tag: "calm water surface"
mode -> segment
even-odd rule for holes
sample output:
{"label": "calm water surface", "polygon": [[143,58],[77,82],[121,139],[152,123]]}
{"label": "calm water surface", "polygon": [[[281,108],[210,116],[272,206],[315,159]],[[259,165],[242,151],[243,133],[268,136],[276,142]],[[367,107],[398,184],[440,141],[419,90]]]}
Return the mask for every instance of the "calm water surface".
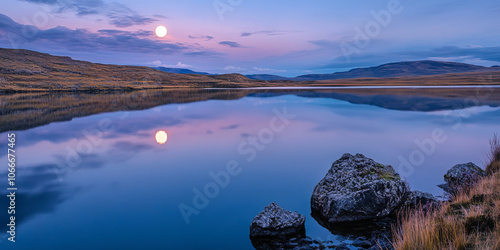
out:
{"label": "calm water surface", "polygon": [[[269,203],[276,202],[284,208],[306,215],[306,234],[314,239],[336,239],[310,216],[310,196],[315,185],[326,173],[332,163],[344,153],[362,153],[382,163],[392,165],[407,178],[412,188],[440,195],[441,191],[435,185],[442,183],[442,175],[455,164],[471,161],[482,167],[483,154],[488,148],[488,140],[495,132],[499,132],[500,108],[493,105],[481,105],[458,109],[440,109],[428,111],[405,111],[364,104],[356,104],[332,98],[308,97],[293,95],[262,95],[256,94],[233,100],[212,100],[181,104],[171,104],[140,111],[124,111],[92,115],[15,132],[17,140],[16,149],[18,163],[17,224],[16,243],[12,244],[2,234],[0,249],[253,249],[248,236],[251,219]],[[6,165],[7,131],[1,134],[0,166]],[[164,145],[155,142],[155,133],[161,130],[168,132],[168,140]],[[217,186],[212,175],[225,175],[229,163],[233,169],[230,179],[221,178]],[[180,207],[192,207],[192,214],[187,218],[180,213]],[[6,231],[6,208],[1,211],[2,232]],[[2,207],[7,208],[5,196],[6,184],[2,181]],[[207,186],[208,196],[205,200],[196,198],[198,191],[203,192]],[[6,167],[1,167],[0,178],[7,178]],[[438,133],[440,140],[433,140],[432,133]],[[425,142],[422,150],[416,141]]]}

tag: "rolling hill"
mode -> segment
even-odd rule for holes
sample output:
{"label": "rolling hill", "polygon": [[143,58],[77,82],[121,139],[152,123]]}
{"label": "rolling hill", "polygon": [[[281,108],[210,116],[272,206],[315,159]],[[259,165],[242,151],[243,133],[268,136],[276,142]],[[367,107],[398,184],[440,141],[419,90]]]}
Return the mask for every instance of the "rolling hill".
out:
{"label": "rolling hill", "polygon": [[247,75],[245,76],[251,79],[258,80],[270,81],[279,80],[293,80],[293,78],[284,77],[270,74],[256,74],[252,75]]}
{"label": "rolling hill", "polygon": [[154,69],[155,69],[166,72],[170,73],[185,74],[190,74],[207,75],[212,75],[212,74],[205,72],[199,72],[193,71],[189,69],[180,68],[176,68],[158,67],[154,67]]}
{"label": "rolling hill", "polygon": [[22,49],[0,49],[0,91],[6,92],[59,90],[68,91],[90,91],[123,90],[153,89],[173,87],[225,87],[244,86],[264,86],[265,82],[249,79],[241,75],[235,76],[235,74],[228,75],[212,76],[196,74],[180,74],[164,72],[150,67],[101,64],[75,60],[69,57],[58,56]]}
{"label": "rolling hill", "polygon": [[[392,63],[379,66],[326,75],[309,75],[298,77],[293,80],[286,79],[272,80],[270,75],[259,75],[265,80],[256,80],[240,74],[207,75],[190,73],[186,74],[171,73],[148,67],[102,64],[76,60],[69,57],[51,55],[34,51],[19,49],[0,49],[0,93],[14,92],[57,91],[86,91],[90,92],[177,88],[235,88],[258,87],[341,86],[375,86],[400,85],[404,86],[451,85],[496,85],[500,83],[500,67],[486,67],[456,63],[425,61]],[[332,75],[338,79],[331,79]]]}
{"label": "rolling hill", "polygon": [[500,66],[486,67],[461,63],[425,60],[423,61],[413,61],[389,63],[374,67],[362,68],[357,68],[344,72],[340,72],[329,74],[311,74],[298,76],[293,78],[289,78],[273,75],[248,75],[249,78],[253,79],[270,81],[273,80],[309,81],[344,79],[361,78],[379,78],[398,77],[421,76],[437,75],[454,73],[477,72],[481,72],[500,71]]}

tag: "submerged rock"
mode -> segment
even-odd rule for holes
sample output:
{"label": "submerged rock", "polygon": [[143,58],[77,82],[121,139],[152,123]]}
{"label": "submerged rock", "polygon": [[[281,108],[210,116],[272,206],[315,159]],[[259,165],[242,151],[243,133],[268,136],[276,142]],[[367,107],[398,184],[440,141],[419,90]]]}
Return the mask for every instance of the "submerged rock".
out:
{"label": "submerged rock", "polygon": [[441,188],[447,193],[454,194],[462,190],[466,190],[470,188],[483,177],[486,177],[486,172],[473,163],[469,162],[464,164],[458,164],[453,167],[449,170],[447,172],[444,176],[445,183],[437,186]]}
{"label": "submerged rock", "polygon": [[365,248],[368,248],[374,245],[365,237],[359,237],[355,239],[352,244],[354,246]]}
{"label": "submerged rock", "polygon": [[406,181],[402,180],[392,167],[381,164],[361,154],[352,155],[350,154],[344,154],[341,158],[334,162],[325,177],[316,185],[311,198],[311,203],[312,215],[322,224],[327,224],[360,221],[363,220],[381,218],[386,216],[402,205],[409,191],[409,187]]}
{"label": "submerged rock", "polygon": [[283,238],[300,237],[305,237],[305,216],[301,215],[298,213],[285,210],[275,203],[274,202],[269,205],[253,219],[250,228],[250,238],[267,237],[279,237]]}

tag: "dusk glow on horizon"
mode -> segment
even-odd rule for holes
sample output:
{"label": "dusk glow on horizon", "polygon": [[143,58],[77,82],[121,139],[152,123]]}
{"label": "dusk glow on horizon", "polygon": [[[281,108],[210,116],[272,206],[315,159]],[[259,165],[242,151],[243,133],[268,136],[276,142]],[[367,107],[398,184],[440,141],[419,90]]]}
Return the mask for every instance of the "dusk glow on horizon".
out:
{"label": "dusk glow on horizon", "polygon": [[[321,1],[317,2],[291,1],[286,3],[263,1],[178,1],[174,2],[125,0],[119,1],[79,1],[17,0],[4,4],[0,13],[0,47],[27,49],[99,63],[185,68],[200,72],[216,73],[271,74],[286,76],[329,73],[399,61],[431,60],[461,62],[485,66],[500,65],[500,26],[498,26],[500,7],[497,0],[487,0],[480,3],[468,1],[449,1],[437,3],[429,0],[419,1]],[[167,36],[167,29],[176,30],[165,39],[159,39]]]}

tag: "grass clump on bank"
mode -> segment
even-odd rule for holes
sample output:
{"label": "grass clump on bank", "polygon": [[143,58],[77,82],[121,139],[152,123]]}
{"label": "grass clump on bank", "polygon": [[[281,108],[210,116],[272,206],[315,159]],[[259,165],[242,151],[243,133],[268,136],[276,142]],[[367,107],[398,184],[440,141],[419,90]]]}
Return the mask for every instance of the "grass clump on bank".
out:
{"label": "grass clump on bank", "polygon": [[500,249],[500,173],[499,169],[500,163],[500,144],[497,135],[490,141],[491,149],[489,157],[490,162],[487,168],[488,176],[482,179],[473,187],[469,190],[458,193],[448,202],[443,203],[441,207],[433,211],[426,213],[421,209],[410,212],[403,216],[397,228],[393,230],[394,240],[393,245],[395,249]]}
{"label": "grass clump on bank", "polygon": [[491,163],[486,166],[486,172],[489,174],[494,174],[492,173],[500,172],[500,138],[499,138],[496,133],[490,141],[490,152],[487,156],[488,160]]}

